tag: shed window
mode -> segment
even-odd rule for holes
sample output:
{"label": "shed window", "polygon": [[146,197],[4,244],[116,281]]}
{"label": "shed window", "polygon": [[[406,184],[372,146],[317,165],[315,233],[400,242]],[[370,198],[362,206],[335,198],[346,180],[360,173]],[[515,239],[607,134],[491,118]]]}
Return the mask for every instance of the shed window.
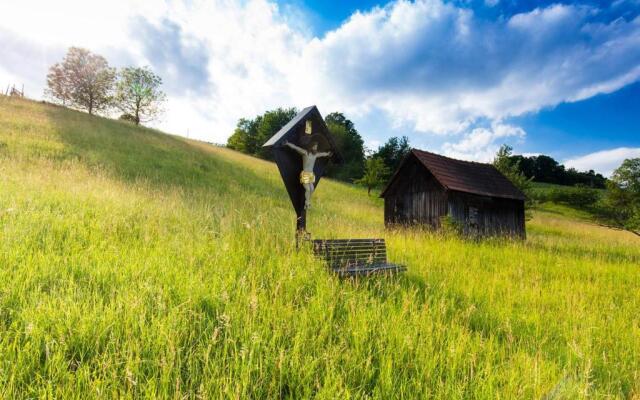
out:
{"label": "shed window", "polygon": [[469,224],[473,226],[477,226],[478,224],[478,209],[475,207],[471,207],[470,205],[469,210]]}

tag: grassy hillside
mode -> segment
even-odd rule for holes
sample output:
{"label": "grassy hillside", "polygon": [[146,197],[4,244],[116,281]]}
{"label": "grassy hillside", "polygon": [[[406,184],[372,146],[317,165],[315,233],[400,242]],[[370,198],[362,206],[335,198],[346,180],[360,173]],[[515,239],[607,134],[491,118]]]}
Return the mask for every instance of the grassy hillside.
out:
{"label": "grassy hillside", "polygon": [[380,199],[368,198],[365,190],[327,180],[320,183],[309,218],[309,230],[317,237],[386,237],[391,261],[407,264],[409,272],[400,277],[344,281],[336,279],[306,252],[293,251],[294,216],[274,165],[229,151],[117,122],[23,100],[0,98],[0,398],[85,398],[146,397],[197,398],[505,398],[639,398],[640,387],[640,241],[632,235],[573,220],[556,213],[537,211],[529,224],[527,242],[489,241],[475,243],[418,231],[384,231]]}

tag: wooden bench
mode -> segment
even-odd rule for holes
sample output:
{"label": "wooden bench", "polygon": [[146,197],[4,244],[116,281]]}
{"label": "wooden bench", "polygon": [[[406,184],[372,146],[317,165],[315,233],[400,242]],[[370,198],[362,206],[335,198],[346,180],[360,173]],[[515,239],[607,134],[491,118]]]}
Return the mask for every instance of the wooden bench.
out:
{"label": "wooden bench", "polygon": [[312,240],[314,255],[326,261],[331,269],[341,277],[367,275],[378,273],[394,273],[406,271],[406,267],[400,265],[388,263],[387,260],[385,239],[339,239],[335,240]]}

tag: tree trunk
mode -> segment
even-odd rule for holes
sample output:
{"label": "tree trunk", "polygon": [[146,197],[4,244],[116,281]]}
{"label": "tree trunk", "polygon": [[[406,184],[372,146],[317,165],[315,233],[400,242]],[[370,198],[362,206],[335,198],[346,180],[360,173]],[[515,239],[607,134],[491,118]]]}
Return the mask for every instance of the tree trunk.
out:
{"label": "tree trunk", "polygon": [[370,196],[371,190],[372,189],[371,186],[368,186],[368,196]]}
{"label": "tree trunk", "polygon": [[140,111],[140,107],[141,99],[137,98],[139,99],[136,99],[135,119],[135,124],[138,125],[140,124],[140,116],[139,118]]}

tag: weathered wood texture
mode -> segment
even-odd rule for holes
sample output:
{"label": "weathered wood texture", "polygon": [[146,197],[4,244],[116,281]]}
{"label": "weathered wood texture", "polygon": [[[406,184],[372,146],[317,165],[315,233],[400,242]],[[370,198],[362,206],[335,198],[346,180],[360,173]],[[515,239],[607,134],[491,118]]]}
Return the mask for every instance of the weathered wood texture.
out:
{"label": "weathered wood texture", "polygon": [[402,179],[397,179],[387,191],[385,198],[385,222],[389,224],[425,224],[435,228],[439,227],[441,218],[447,214],[447,197],[444,189],[435,179],[432,174],[416,161],[410,161],[405,166],[406,176]]}
{"label": "weathered wood texture", "polygon": [[447,213],[452,219],[461,225],[464,234],[471,236],[511,236],[520,237],[524,239],[526,235],[525,230],[524,201],[512,199],[504,199],[479,196],[457,192],[450,192],[448,198],[448,208]]}
{"label": "weathered wood texture", "polygon": [[[322,116],[316,106],[310,106],[300,112],[265,143],[263,147],[272,148],[274,158],[296,214],[296,232],[302,232],[306,231],[305,189],[300,183],[300,173],[302,169],[302,161],[300,155],[283,145],[287,141],[304,147],[304,142],[312,137],[317,141],[319,151],[329,151],[333,153],[331,161],[336,164],[341,164],[343,160],[338,148]],[[316,179],[314,185],[316,189],[329,163],[329,158],[323,157],[316,161],[313,171]],[[310,122],[314,133],[310,136],[305,130],[306,121]]]}
{"label": "weathered wood texture", "polygon": [[[510,195],[515,192],[509,188],[505,188],[504,177],[500,176],[496,177],[497,185],[492,180],[492,175],[500,174],[481,164],[462,162],[439,156],[435,157],[438,177],[430,170],[423,160],[411,153],[403,162],[382,194],[385,200],[384,217],[387,226],[404,225],[421,225],[436,229],[440,227],[443,217],[447,217],[460,226],[464,234],[475,237],[504,235],[525,238],[524,198],[510,198],[465,192],[448,188],[445,184],[464,184],[470,177],[454,175],[468,173],[478,175],[476,168],[481,168],[482,185],[477,182],[468,190],[482,190],[486,186],[488,191],[500,191]],[[446,169],[450,160],[452,164],[452,169]],[[417,154],[424,155],[424,151]]]}
{"label": "weathered wood texture", "polygon": [[342,239],[338,240],[312,240],[314,254],[318,257],[324,259],[332,270],[340,276],[348,276],[365,275],[383,272],[391,273],[405,271],[407,269],[403,266],[387,263],[386,243],[383,239]]}

